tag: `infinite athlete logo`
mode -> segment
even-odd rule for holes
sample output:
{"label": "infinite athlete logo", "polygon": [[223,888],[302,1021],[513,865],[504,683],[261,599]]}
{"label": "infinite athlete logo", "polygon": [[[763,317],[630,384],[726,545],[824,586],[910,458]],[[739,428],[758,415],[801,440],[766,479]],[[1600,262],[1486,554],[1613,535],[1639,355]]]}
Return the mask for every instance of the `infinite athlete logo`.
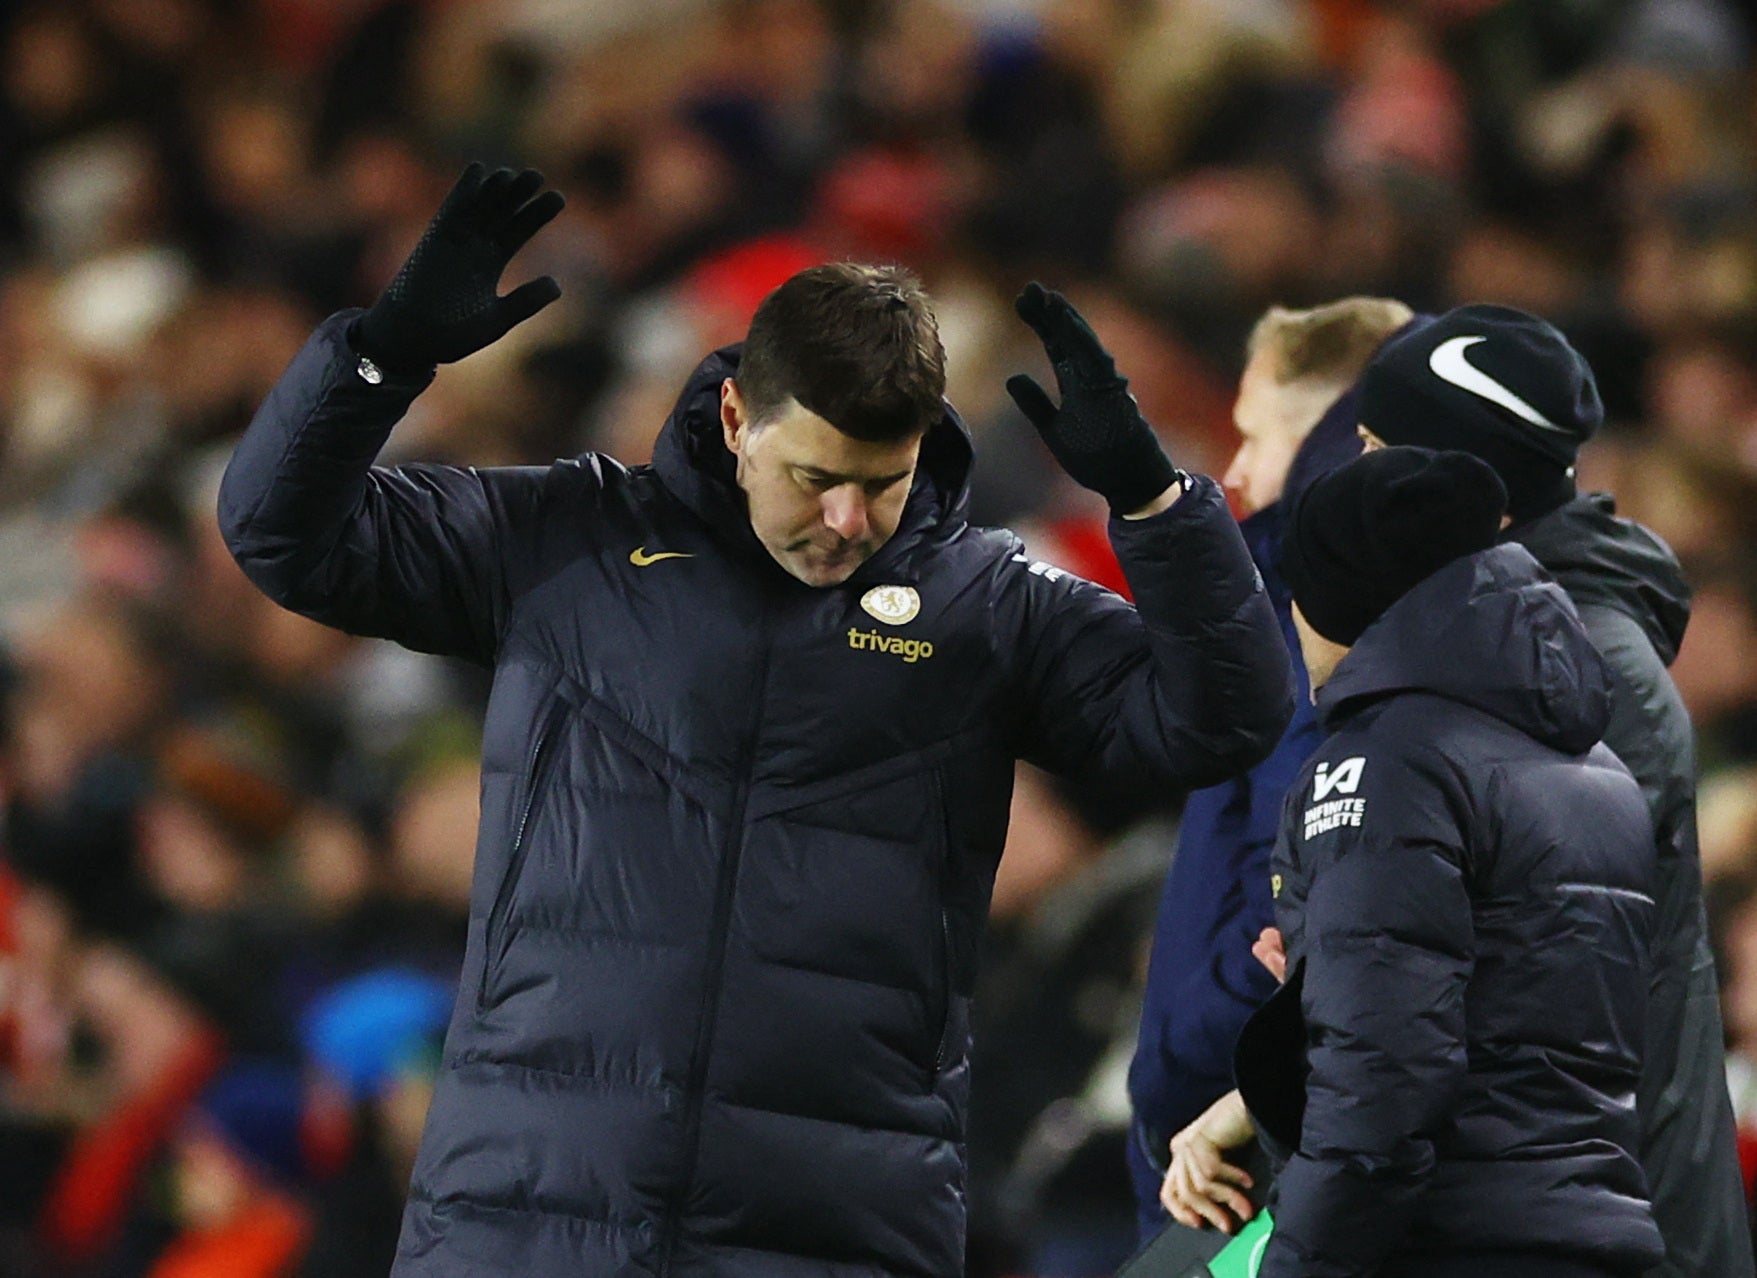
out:
{"label": "infinite athlete logo", "polygon": [[1342,761],[1332,770],[1328,762],[1319,762],[1315,770],[1312,801],[1323,801],[1333,792],[1346,795],[1353,794],[1358,789],[1364,768],[1365,760],[1363,756],[1355,756]]}
{"label": "infinite athlete logo", "polygon": [[1315,770],[1312,793],[1312,805],[1304,811],[1303,836],[1309,838],[1344,826],[1357,828],[1362,825],[1366,809],[1366,798],[1330,798],[1331,794],[1354,795],[1360,786],[1366,760],[1363,756],[1355,756],[1341,761],[1332,768],[1328,762],[1320,762]]}

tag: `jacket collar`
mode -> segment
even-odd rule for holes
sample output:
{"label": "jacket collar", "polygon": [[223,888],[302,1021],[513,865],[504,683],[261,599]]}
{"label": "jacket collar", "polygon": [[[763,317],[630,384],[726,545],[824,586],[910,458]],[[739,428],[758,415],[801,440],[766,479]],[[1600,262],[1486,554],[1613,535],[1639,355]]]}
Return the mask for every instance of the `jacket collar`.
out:
{"label": "jacket collar", "polygon": [[1585,494],[1542,516],[1509,528],[1504,539],[1524,545],[1578,603],[1597,603],[1612,607],[1637,621],[1666,665],[1675,658],[1690,617],[1691,593],[1674,553],[1659,537],[1641,525],[1617,516],[1614,500],[1608,493]]}
{"label": "jacket collar", "polygon": [[1609,716],[1609,678],[1604,661],[1586,634],[1572,602],[1522,546],[1505,544],[1447,563],[1398,600],[1360,636],[1317,695],[1317,714],[1328,731],[1373,701],[1402,692],[1427,692],[1479,709],[1541,741],[1572,753],[1583,752],[1601,737]]}

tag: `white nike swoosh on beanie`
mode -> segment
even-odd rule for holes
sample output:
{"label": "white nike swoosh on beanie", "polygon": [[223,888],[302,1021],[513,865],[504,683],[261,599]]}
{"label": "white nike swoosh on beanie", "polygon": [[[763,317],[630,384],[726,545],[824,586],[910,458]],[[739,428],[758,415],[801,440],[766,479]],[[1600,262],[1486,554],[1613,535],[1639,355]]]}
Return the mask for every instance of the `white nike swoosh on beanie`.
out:
{"label": "white nike swoosh on beanie", "polygon": [[1544,430],[1563,435],[1571,435],[1566,428],[1555,425],[1523,398],[1467,360],[1465,350],[1488,339],[1483,335],[1465,335],[1450,338],[1436,346],[1430,354],[1428,364],[1434,374],[1449,383],[1506,409],[1530,424]]}

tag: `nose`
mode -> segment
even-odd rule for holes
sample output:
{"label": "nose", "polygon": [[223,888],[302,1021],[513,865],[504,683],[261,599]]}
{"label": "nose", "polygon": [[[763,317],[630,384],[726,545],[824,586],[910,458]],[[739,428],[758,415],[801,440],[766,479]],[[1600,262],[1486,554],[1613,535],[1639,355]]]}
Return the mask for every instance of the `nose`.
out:
{"label": "nose", "polygon": [[1241,492],[1244,480],[1243,470],[1244,450],[1242,446],[1233,456],[1221,480],[1222,487],[1229,493],[1236,494]]}
{"label": "nose", "polygon": [[855,540],[868,530],[868,509],[865,495],[858,485],[850,483],[837,486],[826,491],[823,496],[823,519],[826,526],[844,540]]}

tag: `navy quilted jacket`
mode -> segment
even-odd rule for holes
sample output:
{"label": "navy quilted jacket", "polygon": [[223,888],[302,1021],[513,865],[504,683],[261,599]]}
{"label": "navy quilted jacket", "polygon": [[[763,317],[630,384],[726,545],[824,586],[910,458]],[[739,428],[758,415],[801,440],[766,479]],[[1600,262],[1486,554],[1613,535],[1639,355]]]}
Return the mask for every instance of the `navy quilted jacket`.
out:
{"label": "navy quilted jacket", "polygon": [[[1506,1251],[1594,1262],[1636,1274],[1663,1255],[1640,1163],[1641,1129],[1636,1106],[1654,926],[1655,847],[1641,788],[1599,738],[1610,718],[1608,672],[1567,598],[1520,546],[1503,546],[1449,564],[1404,596],[1360,637],[1317,696],[1326,739],[1291,789],[1272,863],[1290,982],[1254,1016],[1239,1044],[1240,1087],[1269,1144],[1296,1149],[1274,1187],[1275,1232],[1260,1270],[1264,1278],[1365,1278],[1394,1257],[1417,1273],[1421,1256]],[[1296,1006],[1299,1030],[1282,1059],[1272,1043],[1275,1023]]]}
{"label": "navy quilted jacket", "polygon": [[718,386],[736,367],[732,349],[709,357],[688,385],[646,468],[591,455],[537,468],[372,467],[378,450],[427,377],[365,376],[340,315],[324,324],[269,396],[233,457],[220,496],[221,526],[242,568],[274,599],[319,621],[492,666],[474,890],[464,975],[399,1243],[398,1278],[474,1275],[954,1275],[962,1273],[967,1024],[977,941],[1005,831],[1014,758],[1158,790],[1209,784],[1265,755],[1290,715],[1285,656],[1272,611],[1218,490],[1206,479],[1163,515],[1111,526],[1138,605],[1028,560],[1012,534],[969,528],[963,515],[970,442],[951,414],[928,438],[900,531],[844,586],[811,590],[780,571],[751,535],[718,431]]}
{"label": "navy quilted jacket", "polygon": [[1247,772],[1189,796],[1180,824],[1177,849],[1163,887],[1143,1003],[1141,1028],[1128,1079],[1134,1115],[1131,1150],[1145,1235],[1155,1232],[1167,1219],[1157,1196],[1166,1169],[1169,1139],[1233,1086],[1232,1051],[1245,1020],[1275,989],[1274,979],[1249,951],[1261,931],[1275,922],[1269,866],[1286,791],[1321,738],[1298,652],[1286,587],[1280,582],[1277,563],[1284,507],[1279,503],[1251,516],[1240,525],[1281,621],[1297,698],[1292,723],[1270,756]]}

